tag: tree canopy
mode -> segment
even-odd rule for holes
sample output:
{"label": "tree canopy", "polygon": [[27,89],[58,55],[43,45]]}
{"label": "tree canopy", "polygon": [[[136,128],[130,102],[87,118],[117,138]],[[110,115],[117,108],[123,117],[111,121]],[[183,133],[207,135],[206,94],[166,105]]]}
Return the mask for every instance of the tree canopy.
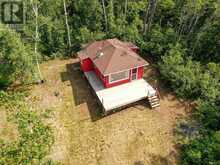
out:
{"label": "tree canopy", "polygon": [[97,40],[116,37],[122,40],[131,41],[138,45],[141,50],[141,55],[145,58],[151,58],[160,72],[162,81],[180,97],[186,99],[197,101],[198,105],[195,109],[196,118],[197,122],[201,124],[200,136],[190,141],[189,143],[182,146],[182,164],[220,164],[220,149],[219,130],[220,82],[220,0],[116,0],[79,0],[75,1],[67,0],[25,0],[26,4],[27,19],[22,32],[16,32],[8,27],[0,25],[0,87],[7,86],[17,81],[26,81],[35,74],[41,77],[39,63],[45,60],[58,57],[66,57],[74,55],[81,47],[82,44]]}
{"label": "tree canopy", "polygon": [[33,52],[32,52],[30,47],[25,45],[22,41],[19,34],[17,33],[13,30],[0,24],[0,31],[1,29],[0,36],[0,87],[3,87],[9,85],[13,82],[17,80],[23,81],[27,80],[32,76],[33,70]]}

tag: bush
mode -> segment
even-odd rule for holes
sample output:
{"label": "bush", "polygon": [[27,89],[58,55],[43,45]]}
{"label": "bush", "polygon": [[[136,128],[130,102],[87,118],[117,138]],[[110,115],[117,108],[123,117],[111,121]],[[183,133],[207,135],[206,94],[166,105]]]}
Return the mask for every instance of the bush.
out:
{"label": "bush", "polygon": [[199,120],[203,125],[206,129],[211,130],[217,131],[220,130],[220,107],[214,104],[208,103],[209,102],[204,102],[200,104],[199,107],[196,108],[196,116],[197,116]]}
{"label": "bush", "polygon": [[203,164],[206,165],[210,164],[217,165],[220,163],[220,132],[215,132],[217,133],[212,134],[209,136],[202,137],[198,139],[196,139],[192,141],[187,145],[185,145],[182,149],[181,160],[182,160],[181,164],[186,165],[192,164],[195,165],[199,165]]}
{"label": "bush", "polygon": [[181,164],[186,165],[192,164],[199,165],[203,164],[206,165],[211,164],[216,165],[220,164],[220,107],[214,103],[202,101],[199,105],[195,110],[196,118],[199,120],[197,121],[203,125],[200,129],[200,136],[198,136],[192,139],[183,145],[182,144],[181,157]]}
{"label": "bush", "polygon": [[211,63],[206,66],[208,67],[202,67],[200,63],[189,59],[185,58],[186,51],[178,44],[172,47],[171,48],[166,55],[162,57],[162,62],[159,63],[161,73],[163,78],[168,81],[171,88],[175,91],[178,96],[185,98],[191,98],[196,99],[201,98],[207,100],[214,100],[220,96],[220,85],[219,81],[220,67],[216,64]]}
{"label": "bush", "polygon": [[189,98],[194,97],[199,95],[198,88],[197,89],[199,77],[197,76],[200,74],[201,70],[199,63],[193,63],[189,58],[187,63],[183,62],[185,61],[184,57],[186,52],[182,48],[180,44],[176,44],[178,45],[172,47],[165,56],[162,57],[162,61],[159,65],[160,67],[161,73],[164,79],[168,81],[171,86],[172,90],[173,88],[177,94],[178,95],[182,97],[187,97]]}

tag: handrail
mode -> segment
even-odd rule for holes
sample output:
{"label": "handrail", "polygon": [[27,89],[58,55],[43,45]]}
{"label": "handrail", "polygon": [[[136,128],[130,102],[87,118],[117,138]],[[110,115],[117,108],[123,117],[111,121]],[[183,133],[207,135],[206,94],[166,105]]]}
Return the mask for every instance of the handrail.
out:
{"label": "handrail", "polygon": [[157,87],[156,89],[155,87],[156,93],[159,99],[161,99],[161,96],[159,91]]}

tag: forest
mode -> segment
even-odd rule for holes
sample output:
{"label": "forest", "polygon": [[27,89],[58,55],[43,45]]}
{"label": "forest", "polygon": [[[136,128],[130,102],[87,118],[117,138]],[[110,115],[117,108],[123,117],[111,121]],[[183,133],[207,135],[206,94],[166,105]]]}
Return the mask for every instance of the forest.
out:
{"label": "forest", "polygon": [[[52,59],[61,58],[67,59],[73,57],[83,44],[93,41],[110,38],[118,38],[125,41],[130,41],[140,46],[142,58],[151,59],[161,75],[160,80],[180,98],[196,102],[196,106],[192,111],[192,116],[186,127],[193,127],[190,121],[195,121],[199,127],[199,134],[179,143],[180,147],[180,164],[186,165],[197,164],[211,164],[215,165],[220,164],[220,0],[214,0],[98,0],[24,0],[26,7],[26,22],[23,26],[23,30],[18,30],[10,28],[4,24],[0,24],[0,107],[3,106],[14,116],[12,120],[19,123],[19,132],[22,131],[22,138],[15,144],[9,144],[0,138],[0,164],[26,162],[23,164],[31,164],[40,162],[49,151],[52,144],[53,138],[52,132],[48,126],[43,124],[36,113],[27,111],[27,105],[22,104],[20,92],[10,89],[15,84],[21,84],[24,86],[28,84],[43,83],[47,79],[41,72],[39,65],[45,61]],[[28,123],[37,124],[33,129],[34,133],[31,137],[28,134]],[[24,109],[22,112],[14,112],[17,108]],[[26,145],[22,145],[24,140]],[[48,164],[53,162],[48,160]],[[29,140],[34,137],[32,142]],[[31,149],[27,148],[31,145]],[[24,155],[20,154],[24,151]]]}

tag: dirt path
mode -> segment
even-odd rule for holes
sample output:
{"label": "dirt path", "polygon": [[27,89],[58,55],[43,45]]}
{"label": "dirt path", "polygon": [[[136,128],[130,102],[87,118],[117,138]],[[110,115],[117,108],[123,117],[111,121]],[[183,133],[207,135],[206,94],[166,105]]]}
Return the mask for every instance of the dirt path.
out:
{"label": "dirt path", "polygon": [[[41,65],[43,73],[47,80],[45,84],[33,87],[30,99],[34,104],[43,110],[48,109],[53,109],[54,115],[51,121],[54,128],[56,138],[54,146],[50,156],[55,160],[65,165],[116,165],[161,164],[176,164],[178,155],[174,145],[173,128],[178,118],[184,117],[189,109],[187,105],[180,102],[171,94],[161,89],[162,100],[161,101],[161,107],[155,110],[151,110],[146,102],[142,101],[134,106],[101,119],[99,112],[99,108],[94,97],[92,95],[89,87],[78,68],[77,64],[73,64],[74,60],[54,60]],[[145,76],[148,79],[152,78],[153,70],[148,70]]]}

